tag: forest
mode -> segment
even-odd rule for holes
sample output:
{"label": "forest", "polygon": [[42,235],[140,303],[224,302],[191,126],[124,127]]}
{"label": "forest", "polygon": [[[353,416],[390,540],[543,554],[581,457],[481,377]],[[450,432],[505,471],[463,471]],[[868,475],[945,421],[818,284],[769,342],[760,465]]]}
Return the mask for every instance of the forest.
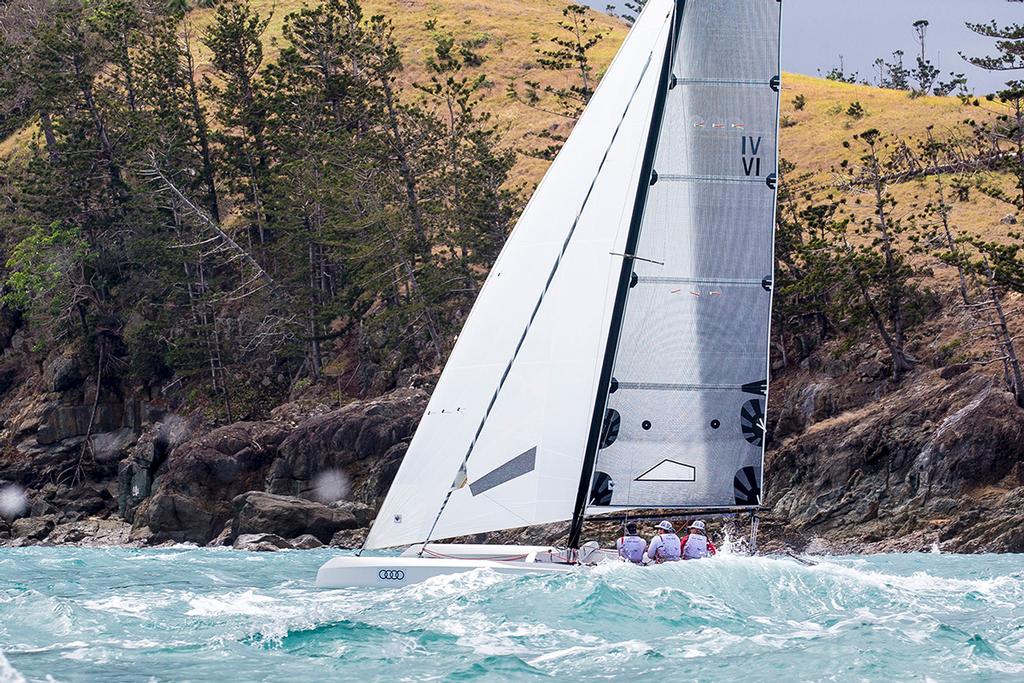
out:
{"label": "forest", "polygon": [[[187,2],[145,0],[12,0],[0,4],[0,134],[6,137],[0,174],[0,284],[4,319],[29,332],[39,367],[57,350],[78,357],[100,394],[136,392],[179,408],[200,408],[214,424],[261,417],[285,400],[312,394],[347,401],[411,384],[429,384],[440,368],[535,179],[516,172],[520,159],[550,160],[565,136],[551,127],[537,130],[527,146],[497,121],[483,94],[494,88],[480,36],[430,20],[421,26],[431,43],[410,87],[403,76],[410,66],[389,17],[365,12],[357,0],[330,0],[269,14],[238,0],[209,3],[200,22]],[[826,342],[847,348],[864,340],[880,349],[893,383],[921,363],[907,347],[916,329],[945,306],[967,310],[985,347],[962,361],[998,367],[1006,386],[1024,406],[1024,390],[1009,292],[1024,292],[1024,240],[1015,226],[1024,206],[1024,83],[1011,79],[1024,65],[1024,27],[980,24],[971,28],[992,39],[994,55],[968,58],[981,67],[1008,72],[1007,88],[988,97],[969,95],[959,80],[937,94],[957,93],[977,115],[913,139],[874,127],[859,100],[830,115],[843,122],[845,157],[824,173],[807,170],[783,148],[778,214],[773,346],[776,372],[794,366]],[[593,55],[606,36],[583,5],[568,4],[556,24],[537,28],[533,60],[548,78],[508,84],[505,100],[569,122],[579,115],[602,75]],[[920,98],[941,86],[923,50],[915,72],[881,62],[878,85]],[[982,236],[950,219],[953,211],[982,195],[1007,211],[1000,236]],[[935,267],[955,272],[954,290],[933,276]],[[808,105],[804,94],[792,93],[789,106],[795,116]],[[280,24],[279,35],[267,36],[272,20]]]}

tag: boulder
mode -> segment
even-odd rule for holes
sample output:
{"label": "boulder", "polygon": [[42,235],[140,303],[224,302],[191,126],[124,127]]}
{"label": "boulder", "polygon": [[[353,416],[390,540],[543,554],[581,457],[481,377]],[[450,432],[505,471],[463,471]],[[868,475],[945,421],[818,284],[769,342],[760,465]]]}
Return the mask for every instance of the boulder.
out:
{"label": "boulder", "polygon": [[321,541],[311,534],[306,534],[290,540],[290,543],[294,549],[307,550],[322,548],[324,545]]}
{"label": "boulder", "polygon": [[90,445],[93,456],[98,463],[111,463],[119,461],[127,454],[128,450],[135,442],[137,437],[134,431],[129,428],[123,428],[113,431],[95,434],[90,438]]}
{"label": "boulder", "polygon": [[[150,527],[155,543],[166,541],[191,542],[204,545],[218,535],[233,515],[232,500],[244,492],[262,488],[269,465],[277,455],[279,445],[287,434],[287,426],[272,422],[241,422],[216,429],[205,435],[187,440],[172,449],[164,462],[157,470],[151,495],[139,504],[132,516],[134,528]],[[126,482],[133,481],[133,476],[123,475]]]}
{"label": "boulder", "polygon": [[164,463],[171,448],[175,445],[184,441],[192,427],[185,421],[175,416],[147,428],[134,444],[125,459],[119,463],[117,488],[118,492],[118,510],[121,516],[129,522],[133,522],[135,510],[141,502],[150,496],[156,471]]}
{"label": "boulder", "polygon": [[[317,477],[323,473],[343,471],[355,482],[367,482],[371,473],[384,460],[393,461],[404,451],[426,406],[427,394],[419,389],[399,389],[377,399],[349,404],[340,409],[308,418],[292,430],[280,447],[281,456],[271,467],[266,480],[266,490],[272,493],[317,499]],[[390,485],[390,479],[383,483],[376,477],[372,490],[361,489],[353,491],[355,498],[374,503],[379,490]]]}
{"label": "boulder", "polygon": [[45,539],[55,526],[55,522],[53,516],[43,516],[41,517],[26,517],[15,520],[11,525],[11,536],[15,539],[23,539],[29,541],[39,541]]}
{"label": "boulder", "polygon": [[77,354],[68,351],[53,359],[44,367],[43,376],[43,382],[48,392],[62,392],[79,386],[84,379]]}
{"label": "boulder", "polygon": [[92,416],[93,407],[89,405],[52,405],[44,413],[35,436],[39,445],[51,445],[67,439],[87,434],[90,430],[95,434],[121,429],[124,416],[124,406],[120,403],[102,403],[97,405],[95,417]]}
{"label": "boulder", "polygon": [[58,524],[46,538],[44,545],[56,545],[71,544],[89,547],[96,547],[128,544],[131,540],[131,526],[120,519],[88,519],[79,521]]}
{"label": "boulder", "polygon": [[275,534],[243,534],[236,539],[232,547],[236,550],[263,552],[273,552],[284,549],[292,549],[292,545],[286,540]]}
{"label": "boulder", "polygon": [[367,519],[369,513],[365,506],[353,503],[335,507],[307,500],[271,494],[260,491],[252,491],[235,497],[233,504],[235,512],[233,530],[235,536],[257,533],[274,533],[287,538],[291,538],[306,534],[312,535],[323,543],[328,543],[337,531],[359,527],[361,522]]}
{"label": "boulder", "polygon": [[329,545],[332,547],[346,549],[360,548],[364,542],[368,533],[368,529],[364,528],[359,528],[339,531],[332,537]]}

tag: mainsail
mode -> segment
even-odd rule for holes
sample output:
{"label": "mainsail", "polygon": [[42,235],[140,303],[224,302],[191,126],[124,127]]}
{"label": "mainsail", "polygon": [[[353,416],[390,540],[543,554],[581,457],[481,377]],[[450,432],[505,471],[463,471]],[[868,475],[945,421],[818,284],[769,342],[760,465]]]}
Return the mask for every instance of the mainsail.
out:
{"label": "mainsail", "polygon": [[624,268],[606,360],[607,396],[598,398],[592,438],[598,454],[587,501],[591,515],[614,508],[676,508],[751,507],[760,504],[767,389],[773,254],[779,91],[779,35],[781,3],[776,0],[687,0],[679,4],[678,33],[664,110],[652,139],[650,183],[645,189],[629,247],[637,257]]}
{"label": "mainsail", "polygon": [[[651,0],[634,26],[571,135],[535,193],[496,262],[463,329],[364,547],[381,548],[582,517],[588,502],[592,512],[631,507],[697,507],[757,503],[761,468],[771,282],[778,77],[778,0]],[[747,475],[745,498],[733,494],[736,473]]]}

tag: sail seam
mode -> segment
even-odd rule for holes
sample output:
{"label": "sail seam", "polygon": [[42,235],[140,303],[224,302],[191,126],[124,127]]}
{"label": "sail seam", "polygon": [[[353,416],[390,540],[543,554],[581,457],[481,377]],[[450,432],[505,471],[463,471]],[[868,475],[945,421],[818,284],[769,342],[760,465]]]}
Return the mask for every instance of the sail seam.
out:
{"label": "sail seam", "polygon": [[[637,93],[640,89],[654,54],[653,49],[648,56],[640,75],[621,116],[615,128],[577,214],[570,228],[528,321],[496,388],[460,466],[459,473],[466,471],[468,461],[483,430],[488,418],[525,341],[567,250],[596,185],[597,180],[601,175],[611,149],[631,108]],[[426,537],[423,542],[424,546],[429,542],[456,488],[452,486],[448,491]],[[457,473],[456,480],[460,479]]]}
{"label": "sail seam", "polygon": [[707,278],[677,277],[647,276],[638,276],[637,283],[664,284],[695,284],[718,285],[755,286],[763,289],[764,279]]}
{"label": "sail seam", "polygon": [[628,382],[619,381],[618,386],[618,390],[654,390],[677,391],[744,391],[743,385],[708,384],[662,383]]}
{"label": "sail seam", "polygon": [[679,78],[675,80],[677,85],[718,85],[731,86],[735,85],[744,86],[770,86],[771,80],[737,79],[712,79],[690,78]]}
{"label": "sail seam", "polygon": [[767,179],[761,176],[752,177],[744,176],[699,175],[683,174],[659,174],[659,180],[667,181],[688,182],[734,183],[751,183],[764,184]]}

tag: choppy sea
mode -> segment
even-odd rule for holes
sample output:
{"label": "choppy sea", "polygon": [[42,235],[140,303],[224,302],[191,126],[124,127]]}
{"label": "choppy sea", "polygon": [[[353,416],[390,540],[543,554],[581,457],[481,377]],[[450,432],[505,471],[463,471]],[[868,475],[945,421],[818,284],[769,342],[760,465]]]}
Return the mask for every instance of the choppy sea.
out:
{"label": "choppy sea", "polygon": [[312,583],[318,566],[337,551],[290,551],[267,554],[181,547],[155,550],[47,548],[0,549],[0,681],[402,681],[444,680],[873,681],[1024,681],[1024,556],[896,555],[821,559],[817,566],[804,566],[790,559],[732,556],[646,568],[612,564],[570,575],[507,577],[480,570],[401,589],[316,591]]}

